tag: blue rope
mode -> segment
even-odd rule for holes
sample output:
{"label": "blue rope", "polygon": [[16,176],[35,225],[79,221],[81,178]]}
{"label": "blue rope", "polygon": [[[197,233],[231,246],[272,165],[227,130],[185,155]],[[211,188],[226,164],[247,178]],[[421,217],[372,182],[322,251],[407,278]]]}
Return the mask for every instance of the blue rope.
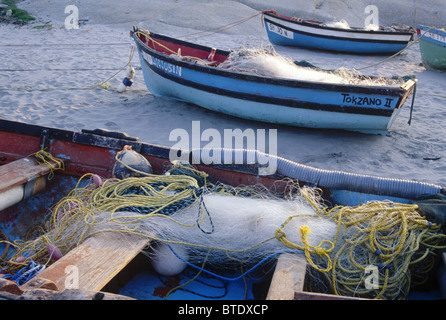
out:
{"label": "blue rope", "polygon": [[[280,254],[287,253],[299,253],[301,254],[305,252],[300,250],[290,249],[286,249],[272,254],[266,257],[245,272],[238,276],[234,278],[225,277],[217,274],[213,272],[207,270],[193,264],[179,256],[170,245],[169,243],[166,243],[175,256],[182,261],[187,265],[193,268],[220,279],[228,281],[237,281],[241,279],[247,275],[252,272],[264,263],[270,259]],[[154,228],[163,239],[167,240],[162,233],[161,233],[155,228]]]}
{"label": "blue rope", "polygon": [[[203,193],[201,193],[200,197],[200,201],[198,210],[198,214],[196,222],[198,227],[203,233],[207,234],[211,234],[213,233],[215,228],[211,217],[203,199]],[[211,225],[211,231],[205,231],[201,226],[199,221],[200,219],[202,210],[200,209],[203,207],[209,219],[209,221]]]}
{"label": "blue rope", "polygon": [[8,279],[15,282],[19,285],[22,285],[30,280],[37,275],[37,274],[45,269],[45,266],[43,265],[38,264],[32,261],[30,261],[27,266],[26,266],[21,269],[16,273],[14,275],[8,274],[10,275],[4,275],[3,278]]}

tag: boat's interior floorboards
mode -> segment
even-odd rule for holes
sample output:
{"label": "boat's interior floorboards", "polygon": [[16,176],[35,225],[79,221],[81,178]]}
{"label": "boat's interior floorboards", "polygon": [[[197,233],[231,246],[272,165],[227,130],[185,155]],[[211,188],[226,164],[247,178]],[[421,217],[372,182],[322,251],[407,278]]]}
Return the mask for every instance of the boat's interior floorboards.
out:
{"label": "boat's interior floorboards", "polygon": [[141,236],[121,234],[112,232],[114,233],[101,233],[89,238],[46,269],[39,273],[39,277],[54,282],[60,291],[72,288],[95,291],[99,291],[117,274],[140,252],[149,244],[150,239]]}

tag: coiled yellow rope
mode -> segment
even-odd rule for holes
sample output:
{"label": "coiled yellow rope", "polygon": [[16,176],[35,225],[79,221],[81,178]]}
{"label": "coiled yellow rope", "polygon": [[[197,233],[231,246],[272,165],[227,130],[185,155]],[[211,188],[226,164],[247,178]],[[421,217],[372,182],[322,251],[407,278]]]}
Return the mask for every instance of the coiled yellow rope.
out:
{"label": "coiled yellow rope", "polygon": [[[432,262],[431,257],[436,249],[446,248],[442,243],[446,240],[446,235],[439,233],[440,226],[429,222],[419,214],[417,205],[398,204],[390,202],[371,202],[355,207],[336,207],[327,214],[334,217],[343,227],[343,237],[345,242],[334,257],[332,273],[332,283],[335,294],[344,295],[354,295],[378,299],[403,299],[408,293],[411,286],[411,271],[415,270],[414,266],[422,261]],[[372,267],[379,269],[379,289],[364,287],[365,272]],[[431,268],[425,268],[423,277]]]}
{"label": "coiled yellow rope", "polygon": [[53,156],[48,152],[44,150],[39,150],[39,151],[33,154],[29,155],[29,157],[35,157],[37,163],[43,165],[47,166],[51,170],[49,176],[48,174],[48,179],[52,179],[54,176],[54,171],[57,170],[65,170],[64,161]]}

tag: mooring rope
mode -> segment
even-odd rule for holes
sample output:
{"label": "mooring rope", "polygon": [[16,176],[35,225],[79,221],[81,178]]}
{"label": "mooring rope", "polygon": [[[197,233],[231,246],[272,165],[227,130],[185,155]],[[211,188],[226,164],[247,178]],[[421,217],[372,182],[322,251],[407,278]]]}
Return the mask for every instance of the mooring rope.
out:
{"label": "mooring rope", "polygon": [[426,31],[419,37],[410,44],[403,49],[387,58],[377,63],[367,66],[359,68],[355,68],[354,70],[358,70],[357,71],[373,67],[377,66],[384,63],[401,54],[415,44],[418,43],[421,38],[428,32],[432,29],[435,29],[435,27],[431,27]]}
{"label": "mooring rope", "polygon": [[181,36],[177,37],[180,38],[188,38],[195,35],[199,35],[201,34],[208,33],[210,34],[199,36],[201,37],[194,37],[194,39],[196,39],[208,36],[227,30],[245,22],[246,22],[264,13],[264,11],[255,14],[251,16],[232,22],[228,24],[224,25],[214,28],[201,31],[194,33],[188,34]]}

